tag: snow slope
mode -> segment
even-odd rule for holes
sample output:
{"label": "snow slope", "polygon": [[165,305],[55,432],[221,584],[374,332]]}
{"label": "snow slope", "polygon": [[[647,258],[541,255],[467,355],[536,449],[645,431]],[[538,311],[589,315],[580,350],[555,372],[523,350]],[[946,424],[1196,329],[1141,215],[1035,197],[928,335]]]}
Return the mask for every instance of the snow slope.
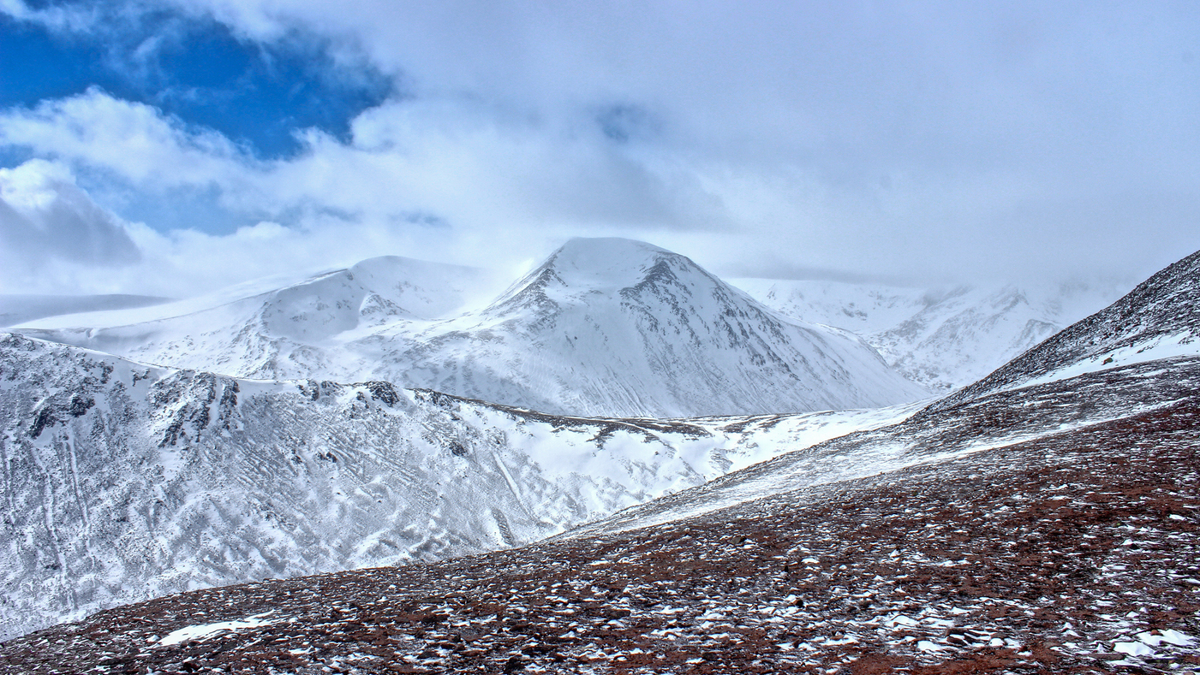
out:
{"label": "snow slope", "polygon": [[314,378],[341,381],[380,380],[559,414],[666,417],[787,412],[875,407],[917,400],[928,393],[889,368],[871,347],[846,331],[790,321],[765,308],[679,255],[643,243],[617,239],[577,239],[566,244],[540,267],[485,307],[473,310],[467,296],[486,285],[483,274],[397,258],[368,260],[355,267],[217,306],[152,321],[70,328],[68,316],[21,329],[25,334],[111,353],[142,362],[264,379]]}
{"label": "snow slope", "polygon": [[0,639],[111,606],[191,588],[446,557],[526,543],[655,497],[698,484],[781,453],[855,430],[889,424],[916,408],[692,420],[629,420],[568,418],[506,408],[423,390],[402,390],[380,381],[348,385],[317,381],[267,382],[145,366],[101,353],[5,334],[0,339],[0,500],[5,536],[0,539]]}
{"label": "snow slope", "polygon": [[1041,285],[963,286],[933,289],[817,280],[786,280],[740,279],[732,282],[766,305],[794,319],[831,325],[858,333],[879,350],[887,362],[909,378],[936,391],[949,391],[972,383],[1072,323],[1119,297],[1129,287],[1101,281]]}
{"label": "snow slope", "polygon": [[370,379],[371,366],[343,347],[344,343],[385,325],[401,332],[462,310],[490,294],[496,283],[493,273],[479,269],[439,264],[393,256],[368,259],[346,269],[325,272],[312,276],[270,278],[244,283],[209,295],[145,309],[59,316],[29,323],[17,329],[24,334],[110,353],[141,362],[261,379],[309,378],[351,380]]}
{"label": "snow slope", "polygon": [[1079,321],[1008,363],[980,381],[935,404],[935,408],[949,407],[992,392],[1073,377],[1092,372],[1163,359],[1200,355],[1200,250],[1160,271],[1113,304]]}

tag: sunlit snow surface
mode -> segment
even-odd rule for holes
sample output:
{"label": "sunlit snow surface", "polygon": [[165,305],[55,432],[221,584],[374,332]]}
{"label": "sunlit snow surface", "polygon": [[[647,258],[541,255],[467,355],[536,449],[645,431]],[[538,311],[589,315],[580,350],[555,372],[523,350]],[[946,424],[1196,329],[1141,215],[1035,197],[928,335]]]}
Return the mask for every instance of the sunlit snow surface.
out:
{"label": "sunlit snow surface", "polygon": [[173,631],[154,643],[160,646],[167,646],[179,644],[190,641],[199,641],[233,631],[250,628],[256,628],[271,625],[286,620],[281,618],[267,619],[268,614],[256,615],[243,620],[217,622],[190,626]]}
{"label": "sunlit snow surface", "polygon": [[671,417],[880,407],[927,398],[929,392],[892,370],[872,347],[844,330],[783,318],[679,255],[642,243],[615,238],[571,241],[530,274],[497,295],[496,278],[481,271],[398,258],[379,258],[301,281],[271,280],[206,297],[145,310],[60,317],[33,322],[19,329],[23,334],[115,354],[136,361],[258,379],[379,380],[558,414]]}

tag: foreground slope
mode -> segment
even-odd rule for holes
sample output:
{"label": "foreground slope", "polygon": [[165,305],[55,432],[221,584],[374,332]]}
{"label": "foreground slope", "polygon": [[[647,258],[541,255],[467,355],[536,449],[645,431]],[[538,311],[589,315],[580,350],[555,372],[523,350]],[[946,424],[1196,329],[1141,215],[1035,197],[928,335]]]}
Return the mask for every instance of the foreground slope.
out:
{"label": "foreground slope", "polygon": [[[1177,364],[1180,388],[1147,411],[1007,444],[853,480],[796,487],[724,508],[636,530],[618,526],[498,553],[398,569],[386,568],[193,592],[100,613],[78,624],[60,626],[0,645],[0,663],[10,672],[285,672],[418,673],[449,672],[890,672],[1145,672],[1200,665],[1200,475],[1196,449],[1200,446],[1200,363]],[[986,409],[960,410],[949,419],[969,435],[972,427],[988,428],[989,414],[1023,409],[1023,401],[998,399]],[[1130,374],[1127,384],[1135,389],[1143,374]]]}
{"label": "foreground slope", "polygon": [[[376,258],[343,270],[197,310],[194,302],[177,304],[182,314],[137,322],[131,314],[102,317],[62,317],[21,329],[27,335],[107,352],[143,362],[260,379],[308,378],[344,382],[379,380],[558,414],[667,417],[791,412],[876,407],[919,400],[929,393],[888,367],[872,347],[844,331],[785,320],[681,256],[640,242],[616,239],[577,239],[567,243],[531,274],[483,308],[472,302],[490,283],[483,272],[398,258]],[[87,325],[103,319],[107,326]]]}
{"label": "foreground slope", "polygon": [[425,390],[402,390],[380,381],[344,385],[325,381],[267,382],[151,367],[72,347],[0,333],[0,505],[4,536],[0,541],[0,639],[115,605],[182,590],[267,578],[442,558],[526,543],[767,458],[787,447],[808,445],[860,428],[885,424],[912,409],[678,421],[587,419],[553,416],[456,398]]}

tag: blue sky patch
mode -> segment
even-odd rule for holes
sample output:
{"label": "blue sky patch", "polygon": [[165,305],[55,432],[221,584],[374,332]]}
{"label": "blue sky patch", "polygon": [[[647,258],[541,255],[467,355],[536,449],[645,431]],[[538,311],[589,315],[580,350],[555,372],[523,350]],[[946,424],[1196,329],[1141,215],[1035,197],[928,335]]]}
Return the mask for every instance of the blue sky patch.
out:
{"label": "blue sky patch", "polygon": [[190,124],[212,128],[248,148],[260,159],[287,157],[302,149],[295,136],[297,130],[316,128],[346,141],[350,122],[357,114],[395,94],[389,78],[365,66],[353,69],[335,63],[319,40],[299,37],[269,46],[237,40],[223,24],[183,20],[173,15],[142,16],[135,27],[127,24],[104,34],[64,35],[0,16],[0,107],[31,107],[43,100],[67,97],[97,86],[117,97],[147,103]]}

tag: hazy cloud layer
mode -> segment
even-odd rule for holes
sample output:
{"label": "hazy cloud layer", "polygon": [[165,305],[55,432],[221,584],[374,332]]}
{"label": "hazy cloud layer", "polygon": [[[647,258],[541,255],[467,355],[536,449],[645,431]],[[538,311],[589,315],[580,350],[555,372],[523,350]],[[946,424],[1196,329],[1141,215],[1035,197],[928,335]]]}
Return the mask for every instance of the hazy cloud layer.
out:
{"label": "hazy cloud layer", "polygon": [[42,160],[32,160],[14,169],[0,169],[0,267],[5,268],[5,291],[22,292],[20,288],[8,289],[9,282],[38,275],[49,265],[65,263],[84,267],[115,268],[139,263],[140,252],[123,225],[113,214],[99,207],[75,185],[73,178],[65,168]]}
{"label": "hazy cloud layer", "polygon": [[[165,5],[183,17],[220,22],[249,45],[314,36],[332,64],[364,62],[393,80],[393,97],[351,119],[345,137],[297,128],[301,152],[269,160],[202,125],[165,114],[151,102],[122,99],[100,90],[0,111],[0,144],[70,167],[94,200],[116,214],[164,211],[141,206],[179,203],[179,220],[123,226],[149,264],[197,270],[116,290],[140,293],[180,292],[276,268],[345,263],[350,256],[394,253],[473,263],[518,266],[573,235],[630,235],[681,251],[719,272],[788,276],[822,268],[844,274],[929,279],[1066,275],[1084,270],[1141,276],[1200,247],[1200,63],[1194,43],[1200,12],[1194,3],[963,4],[959,3],[596,3],[574,6],[530,2],[338,3],[297,0],[183,0]],[[17,0],[2,0],[0,12],[74,35],[134,28],[78,4],[33,11]],[[191,259],[223,255],[207,277]],[[264,239],[275,254],[267,263],[254,253]],[[154,43],[146,41],[142,61],[153,63]],[[117,4],[131,18],[147,7]]]}

